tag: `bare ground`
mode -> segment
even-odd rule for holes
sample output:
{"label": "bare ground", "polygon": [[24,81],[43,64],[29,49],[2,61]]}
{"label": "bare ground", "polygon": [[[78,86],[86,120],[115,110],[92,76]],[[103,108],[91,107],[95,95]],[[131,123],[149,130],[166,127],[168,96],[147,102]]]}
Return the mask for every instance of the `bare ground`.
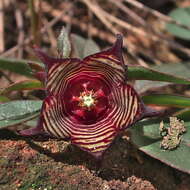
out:
{"label": "bare ground", "polygon": [[157,189],[168,190],[186,190],[190,189],[190,178],[189,176],[167,166],[158,161],[151,158],[136,150],[125,138],[119,137],[112,146],[106,153],[102,161],[96,161],[91,156],[66,142],[61,140],[49,139],[45,137],[24,138],[7,131],[1,131],[0,140],[0,190],[31,190],[35,189],[44,190],[129,190],[153,190]]}

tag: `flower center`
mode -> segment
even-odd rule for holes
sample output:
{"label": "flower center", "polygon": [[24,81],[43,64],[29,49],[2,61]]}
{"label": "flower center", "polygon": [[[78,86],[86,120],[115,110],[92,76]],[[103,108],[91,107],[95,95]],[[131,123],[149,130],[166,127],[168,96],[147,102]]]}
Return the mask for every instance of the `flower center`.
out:
{"label": "flower center", "polygon": [[97,102],[96,98],[95,98],[93,90],[89,91],[85,91],[81,93],[80,94],[79,101],[80,99],[79,104],[79,106],[82,107],[84,107],[88,109],[89,110],[91,110],[92,107],[95,106],[95,105]]}
{"label": "flower center", "polygon": [[102,116],[103,114],[107,110],[108,102],[107,97],[105,94],[102,86],[97,86],[100,88],[96,88],[98,87],[90,81],[85,81],[87,82],[80,83],[74,88],[75,92],[76,93],[72,93],[71,101],[71,111],[73,116],[77,119],[85,123],[92,123]]}
{"label": "flower center", "polygon": [[93,124],[99,121],[108,114],[111,107],[111,103],[109,99],[110,97],[111,90],[108,85],[104,81],[104,79],[99,76],[94,76],[91,72],[92,76],[84,75],[84,77],[81,73],[81,75],[76,77],[69,81],[68,85],[64,92],[63,97],[63,101],[65,108],[65,114],[77,123],[80,123],[88,125]]}

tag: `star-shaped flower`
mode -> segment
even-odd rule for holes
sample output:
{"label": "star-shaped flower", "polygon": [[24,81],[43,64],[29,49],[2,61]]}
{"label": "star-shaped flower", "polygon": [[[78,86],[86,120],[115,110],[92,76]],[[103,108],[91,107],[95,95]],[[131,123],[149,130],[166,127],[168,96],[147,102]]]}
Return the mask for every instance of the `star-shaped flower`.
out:
{"label": "star-shaped flower", "polygon": [[36,47],[35,52],[45,65],[47,73],[45,74],[46,82],[47,97],[44,99],[38,126],[35,128],[21,131],[20,134],[25,135],[32,135],[44,132],[58,138],[69,139],[71,143],[88,152],[97,158],[100,157],[111,144],[120,131],[122,131],[141,119],[148,116],[152,116],[158,113],[147,108],[140,99],[137,93],[132,86],[126,83],[126,66],[124,63],[122,55],[122,36],[117,34],[117,39],[114,45],[109,49],[86,57],[82,60],[74,58],[60,59],[50,57]]}

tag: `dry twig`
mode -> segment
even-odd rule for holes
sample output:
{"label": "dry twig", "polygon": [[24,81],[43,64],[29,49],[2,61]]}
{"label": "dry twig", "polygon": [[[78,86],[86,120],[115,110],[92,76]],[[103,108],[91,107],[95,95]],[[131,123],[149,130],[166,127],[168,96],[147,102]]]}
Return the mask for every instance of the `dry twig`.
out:
{"label": "dry twig", "polygon": [[4,51],[5,46],[4,41],[4,0],[0,0],[0,53]]}
{"label": "dry twig", "polygon": [[156,17],[157,17],[165,22],[172,23],[184,28],[190,30],[190,27],[179,22],[170,17],[163,14],[158,11],[155,10],[150,8],[135,0],[122,0],[130,4],[139,9],[147,12],[155,16]]}
{"label": "dry twig", "polygon": [[[46,29],[48,30],[47,31],[49,38],[49,40],[51,44],[52,49],[56,49],[57,47],[57,40],[53,31],[51,27],[50,27]],[[48,21],[44,18],[42,21],[44,25],[47,25],[48,23]]]}
{"label": "dry twig", "polygon": [[17,42],[20,46],[20,48],[18,50],[18,58],[22,58],[23,56],[23,46],[22,46],[24,39],[25,36],[23,26],[23,17],[22,13],[20,9],[16,7],[15,10],[15,17],[18,30],[19,33]]}
{"label": "dry twig", "polygon": [[39,34],[38,30],[39,32],[39,15],[37,11],[36,10],[36,3],[40,3],[39,2],[32,0],[28,0],[28,6],[30,11],[30,15],[31,29],[33,37],[34,43],[38,45],[40,44],[40,39]]}
{"label": "dry twig", "polygon": [[133,11],[124,5],[121,1],[109,0],[109,1],[115,5],[120,9],[123,11],[130,17],[135,21],[141,25],[145,27],[147,27],[147,24],[144,19],[139,16]]}
{"label": "dry twig", "polygon": [[[28,37],[28,38],[24,40],[23,44],[18,44],[15,46],[6,51],[5,53],[1,54],[1,56],[7,56],[18,50],[18,48],[19,48],[24,45],[28,44],[33,40],[33,36],[32,36]],[[43,27],[40,31],[40,33],[42,33],[46,32],[48,28],[50,28],[54,25],[61,19],[64,14],[64,11],[62,12],[56,17],[49,22],[48,23],[48,24]]]}
{"label": "dry twig", "polygon": [[164,38],[156,33],[154,34],[147,33],[147,32],[128,23],[118,18],[113,15],[108,13],[101,8],[94,2],[90,2],[87,0],[82,0],[82,2],[84,2],[92,12],[94,12],[95,15],[99,15],[101,11],[101,16],[102,14],[105,18],[105,19],[109,20],[114,23],[125,29],[126,29],[134,33],[135,34],[139,35],[143,37],[148,38],[156,42],[160,42],[161,41],[165,44],[175,49],[177,49],[184,52],[185,53],[190,56],[190,50],[187,48],[186,48],[174,41]]}

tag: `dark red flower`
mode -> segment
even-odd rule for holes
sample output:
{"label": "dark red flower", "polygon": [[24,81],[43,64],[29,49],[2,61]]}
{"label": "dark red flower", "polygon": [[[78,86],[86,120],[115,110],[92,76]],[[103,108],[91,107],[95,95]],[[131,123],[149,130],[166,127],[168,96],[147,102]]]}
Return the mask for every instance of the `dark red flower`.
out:
{"label": "dark red flower", "polygon": [[117,39],[114,45],[109,49],[84,58],[83,60],[70,58],[71,59],[60,59],[52,58],[42,52],[39,48],[35,48],[36,53],[46,66],[46,82],[47,96],[44,101],[38,126],[33,129],[26,130],[19,132],[23,135],[32,135],[45,132],[58,138],[62,138],[69,139],[74,144],[96,157],[100,157],[102,154],[110,145],[119,132],[125,129],[142,118],[156,114],[156,112],[147,109],[142,102],[133,87],[126,83],[126,66],[124,63],[122,55],[122,36],[117,34]]}

